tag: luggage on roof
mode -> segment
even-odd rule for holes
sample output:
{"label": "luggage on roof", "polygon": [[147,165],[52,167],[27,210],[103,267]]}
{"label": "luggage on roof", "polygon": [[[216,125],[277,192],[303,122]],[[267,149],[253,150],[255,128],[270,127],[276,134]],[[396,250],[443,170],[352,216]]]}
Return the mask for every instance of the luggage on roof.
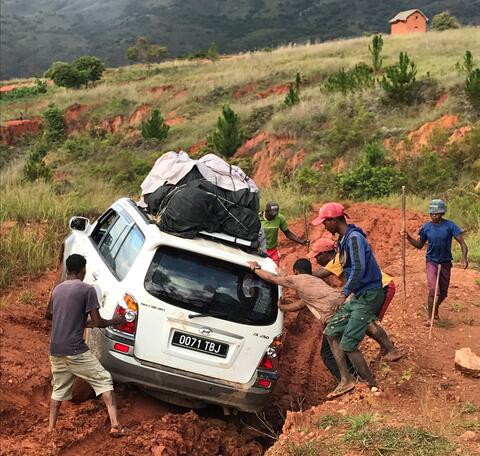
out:
{"label": "luggage on roof", "polygon": [[261,226],[258,216],[259,204],[259,193],[255,183],[238,166],[232,166],[216,155],[210,153],[198,160],[193,160],[184,152],[168,152],[160,157],[142,184],[142,198],[138,205],[146,208],[149,213],[160,218],[158,222],[160,230],[183,237],[192,238],[203,231],[211,233],[218,232],[257,243]]}

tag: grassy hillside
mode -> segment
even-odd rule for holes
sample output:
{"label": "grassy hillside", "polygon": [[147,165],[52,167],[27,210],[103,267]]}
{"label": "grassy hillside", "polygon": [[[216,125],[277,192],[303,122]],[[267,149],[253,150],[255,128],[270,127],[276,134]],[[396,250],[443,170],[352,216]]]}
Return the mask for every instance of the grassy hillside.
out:
{"label": "grassy hillside", "polygon": [[172,56],[184,55],[206,48],[213,42],[218,43],[222,52],[234,52],[301,41],[317,41],[352,36],[379,31],[389,32],[388,20],[398,12],[414,7],[421,8],[429,18],[442,11],[449,10],[465,25],[480,23],[480,5],[473,1],[419,0],[413,5],[410,1],[383,2],[360,0],[341,2],[334,0],[318,0],[314,2],[307,0],[201,0],[138,0],[134,2],[130,0],[103,1],[95,0],[34,0],[4,0],[2,4],[1,29],[1,61],[0,78],[42,74],[52,61],[63,60],[69,61],[83,54],[96,54],[110,65],[126,64],[126,50],[140,34],[169,47]]}
{"label": "grassy hillside", "polygon": [[[128,194],[137,195],[140,183],[155,160],[163,151],[189,148],[205,138],[212,130],[224,104],[229,103],[240,116],[247,139],[267,131],[270,143],[262,142],[234,162],[257,174],[263,159],[270,153],[267,164],[271,186],[263,192],[264,198],[277,198],[288,216],[298,215],[304,203],[332,199],[367,199],[372,197],[367,191],[345,194],[338,186],[339,173],[360,169],[366,143],[380,144],[388,139],[390,146],[384,166],[399,174],[385,204],[398,204],[397,190],[404,183],[412,196],[408,205],[424,211],[428,198],[441,196],[448,199],[451,217],[468,230],[473,259],[480,263],[480,203],[474,189],[480,174],[480,128],[478,118],[463,93],[464,76],[454,67],[469,48],[478,62],[480,55],[480,28],[470,28],[453,31],[401,37],[384,37],[384,66],[395,63],[400,51],[406,51],[418,68],[417,78],[421,83],[418,100],[410,105],[391,105],[384,102],[382,89],[377,86],[346,95],[325,92],[324,83],[329,76],[343,67],[350,68],[361,61],[369,63],[368,38],[334,41],[317,45],[285,47],[269,52],[257,52],[225,57],[213,63],[174,60],[151,66],[136,65],[109,70],[101,83],[90,89],[68,90],[49,86],[46,94],[17,101],[0,100],[2,123],[17,116],[21,110],[25,118],[41,115],[52,101],[63,111],[76,102],[86,106],[85,119],[95,126],[120,114],[128,124],[128,117],[144,104],[159,108],[165,117],[183,117],[185,122],[172,126],[165,142],[159,143],[143,140],[132,127],[124,126],[114,134],[97,135],[92,128],[55,143],[44,143],[40,137],[31,144],[21,141],[14,147],[0,148],[0,163],[7,162],[0,178],[0,222],[17,223],[0,242],[0,256],[4,263],[0,287],[10,282],[18,265],[29,264],[27,258],[41,259],[36,271],[53,261],[55,249],[35,243],[39,233],[22,229],[25,223],[38,222],[47,223],[40,233],[56,246],[72,213],[91,215],[97,213],[117,196]],[[47,151],[44,160],[52,175],[49,181],[23,182],[22,170],[27,156],[40,147]],[[456,116],[454,125],[445,129],[435,129],[425,145],[415,152],[416,142],[408,139],[409,132],[445,115]],[[293,81],[297,70],[303,78],[299,104],[289,109],[284,104],[285,94],[265,96],[266,89]],[[474,128],[465,138],[452,145],[447,144],[449,136],[462,127]],[[405,145],[403,158],[398,156],[395,147],[402,139]],[[151,88],[169,87],[162,95],[152,94]],[[287,160],[304,155],[294,166],[287,166]],[[47,251],[25,251],[29,246]]]}

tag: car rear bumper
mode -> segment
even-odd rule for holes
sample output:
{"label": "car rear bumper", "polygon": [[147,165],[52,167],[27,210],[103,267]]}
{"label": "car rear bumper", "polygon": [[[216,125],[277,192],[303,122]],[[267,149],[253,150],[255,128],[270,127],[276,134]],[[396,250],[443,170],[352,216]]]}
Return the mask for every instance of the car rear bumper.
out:
{"label": "car rear bumper", "polygon": [[220,405],[233,407],[246,412],[256,412],[262,409],[271,395],[274,381],[269,389],[254,386],[246,386],[239,384],[227,384],[216,381],[212,378],[197,375],[189,372],[139,360],[131,354],[120,353],[114,349],[115,342],[133,343],[107,329],[97,330],[91,332],[95,352],[101,363],[112,375],[115,380],[121,383],[132,383],[153,390],[181,395],[196,400]]}

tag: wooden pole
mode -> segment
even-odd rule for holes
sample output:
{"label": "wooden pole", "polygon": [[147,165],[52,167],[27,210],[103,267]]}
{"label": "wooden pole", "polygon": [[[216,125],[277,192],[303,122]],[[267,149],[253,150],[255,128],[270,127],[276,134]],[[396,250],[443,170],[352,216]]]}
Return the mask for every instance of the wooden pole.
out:
{"label": "wooden pole", "polygon": [[310,246],[309,231],[308,227],[307,214],[306,204],[307,203],[303,202],[303,207],[304,227],[304,235],[307,241],[307,251],[310,252]]}
{"label": "wooden pole", "polygon": [[432,332],[434,317],[436,310],[438,295],[439,284],[441,269],[441,264],[438,264],[436,282],[434,297],[433,307],[430,321],[429,334],[429,338],[430,340],[432,336]]}
{"label": "wooden pole", "polygon": [[[406,268],[406,239],[405,234],[402,238],[402,269],[403,291],[403,308],[404,318],[407,311],[407,291]],[[406,231],[406,199],[405,186],[402,186],[402,232],[405,233]]]}

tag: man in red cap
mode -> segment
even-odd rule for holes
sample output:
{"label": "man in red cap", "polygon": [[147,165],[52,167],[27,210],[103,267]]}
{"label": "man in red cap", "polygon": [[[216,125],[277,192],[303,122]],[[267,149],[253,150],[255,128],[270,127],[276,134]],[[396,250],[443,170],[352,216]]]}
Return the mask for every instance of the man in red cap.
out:
{"label": "man in red cap", "polygon": [[[313,243],[309,257],[310,259],[314,259],[322,267],[312,272],[314,276],[324,279],[332,275],[338,277],[344,284],[345,278],[338,254],[336,251],[336,244],[332,239],[326,238],[321,238]],[[379,343],[380,347],[379,358],[383,357],[388,361],[397,361],[403,356],[394,346],[384,328],[375,321],[372,321],[369,325],[366,334]],[[387,309],[395,294],[395,284],[390,276],[382,272],[382,281],[385,297],[384,303],[377,318],[381,321]],[[326,337],[322,341],[321,355],[324,362],[334,376],[340,379],[340,374],[328,342]],[[354,368],[349,368],[350,372]]]}
{"label": "man in red cap", "polygon": [[[347,215],[342,205],[337,203],[328,203],[321,207],[319,215],[312,223],[316,225],[323,224],[330,233],[339,235],[339,256],[345,278],[341,300],[343,305],[339,310],[329,321],[324,331],[327,338],[340,371],[341,380],[336,389],[326,397],[336,397],[354,389],[356,381],[354,376],[349,372],[346,355],[360,376],[368,382],[369,386],[376,386],[376,381],[358,347],[365,335],[369,324],[376,319],[383,305],[385,299],[382,284],[382,274],[371,248],[366,239],[366,234],[359,228],[352,224],[347,224],[346,219]],[[352,295],[351,299],[345,302],[346,298]]]}

